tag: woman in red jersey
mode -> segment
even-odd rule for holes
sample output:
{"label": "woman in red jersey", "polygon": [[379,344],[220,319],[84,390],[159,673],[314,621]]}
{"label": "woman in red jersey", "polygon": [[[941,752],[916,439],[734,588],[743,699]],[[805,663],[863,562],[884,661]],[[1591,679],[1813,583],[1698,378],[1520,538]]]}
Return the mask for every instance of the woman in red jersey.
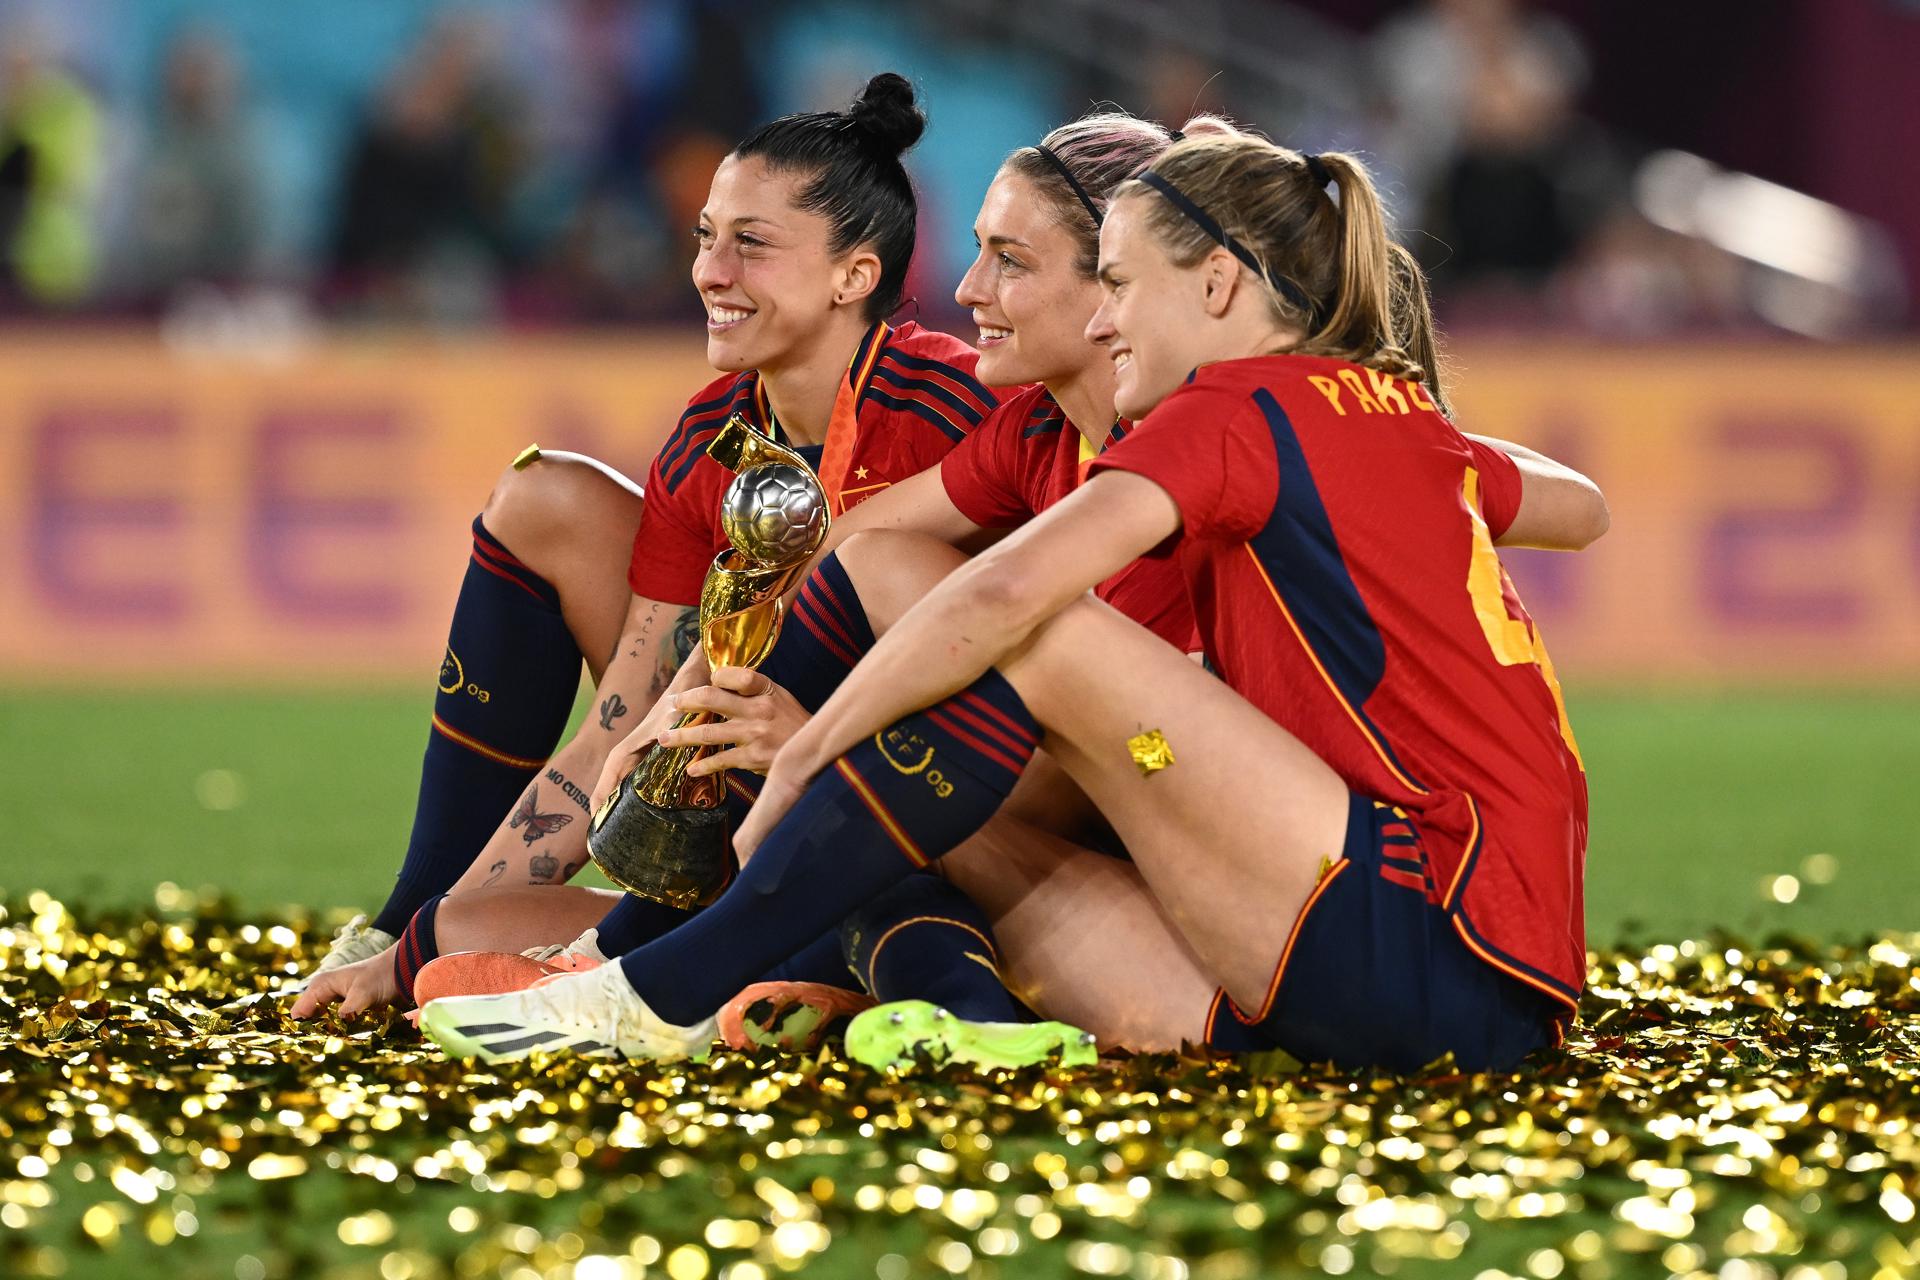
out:
{"label": "woman in red jersey", "polygon": [[[558,885],[586,864],[587,796],[608,752],[654,702],[687,652],[703,575],[725,540],[718,521],[721,494],[731,477],[704,449],[729,414],[738,413],[814,458],[831,443],[840,466],[827,483],[835,514],[934,464],[969,433],[996,401],[971,373],[978,353],[955,337],[884,319],[899,307],[916,236],[916,201],[900,157],[926,125],[906,80],[877,75],[848,110],[788,116],[756,129],[718,167],[695,233],[692,280],[707,309],[707,356],[722,376],[693,396],[640,490],[598,462],[563,453],[527,458],[505,473],[474,528],[474,551],[453,620],[409,847],[390,900],[371,923],[359,919],[337,940],[295,1013],[301,1017],[344,995],[349,1009],[392,996],[395,957],[414,970],[431,958],[433,915],[449,890]],[[546,896],[513,918],[537,940],[574,936],[612,904],[614,897]],[[583,656],[596,685],[594,710],[567,744],[554,750],[576,695]]]}
{"label": "woman in red jersey", "polygon": [[[750,857],[737,883],[700,918],[610,966],[514,996],[435,1002],[422,1025],[453,1052],[511,1057],[506,1041],[666,1058],[700,1051],[733,984],[978,831],[1005,802],[1040,741],[1115,825],[1170,926],[1096,980],[1151,998],[1151,984],[1189,953],[1215,984],[1214,998],[1187,1011],[1186,1037],[1233,1049],[1278,1044],[1303,1057],[1411,1068],[1450,1052],[1466,1067],[1505,1067],[1550,1038],[1577,998],[1583,965],[1579,894],[1585,832],[1584,779],[1544,649],[1500,568],[1493,541],[1577,547],[1604,529],[1604,506],[1534,479],[1543,465],[1460,435],[1444,418],[1423,282],[1413,260],[1389,241],[1365,170],[1348,156],[1306,157],[1246,136],[1187,140],[1120,193],[1101,236],[1105,301],[1088,332],[1113,358],[1119,412],[1147,420],[1093,462],[1079,490],[969,564],[931,544],[920,554],[959,567],[889,629],[824,707],[781,751],[739,841]],[[1177,553],[1218,680],[1086,592],[1137,557]]]}
{"label": "woman in red jersey", "polygon": [[[1074,490],[1097,451],[1126,434],[1112,403],[1113,369],[1083,332],[1100,299],[1094,273],[1099,221],[1107,194],[1172,144],[1165,127],[1120,113],[1097,113],[1062,126],[1010,156],[984,198],[975,229],[980,252],[955,293],[980,325],[980,380],[1013,392],[939,464],[889,487],[835,523],[813,580],[796,597],[781,643],[758,671],[710,670],[696,649],[665,699],[607,759],[598,792],[609,791],[659,735],[671,745],[708,742],[724,749],[693,766],[696,776],[728,770],[733,803],[749,800],[778,746],[819,707],[872,639],[870,625],[884,625],[930,585],[909,540],[898,564],[884,531],[907,530],[968,548],[993,540]],[[968,865],[993,865],[983,898],[994,917],[1020,906],[1009,935],[1015,981],[1028,990],[1044,984],[1054,945],[1045,882],[1063,860],[1074,862],[1053,884],[1098,885],[1133,868],[1083,847],[1106,834],[1088,802],[1055,770],[1036,769],[1021,797],[954,867],[962,884]],[[533,965],[494,953],[450,957],[436,966],[420,990],[496,989],[630,949],[652,937],[632,938],[591,890],[572,890],[592,935],[554,934],[561,897],[542,889],[500,887],[452,896],[436,914],[437,951],[519,946],[531,929],[547,928]],[[1144,560],[1114,573],[1095,592],[1183,651],[1197,648],[1184,583],[1171,563]],[[686,710],[707,710],[729,719],[674,734],[660,728]],[[845,1003],[836,992],[788,989],[781,998]],[[889,956],[909,950],[918,940],[891,932]],[[975,936],[993,931],[985,919],[974,919]],[[1069,1001],[1063,1018],[1087,1012]],[[632,902],[620,914],[651,909]],[[994,943],[967,942],[976,953]],[[349,996],[342,1011],[361,1007]]]}

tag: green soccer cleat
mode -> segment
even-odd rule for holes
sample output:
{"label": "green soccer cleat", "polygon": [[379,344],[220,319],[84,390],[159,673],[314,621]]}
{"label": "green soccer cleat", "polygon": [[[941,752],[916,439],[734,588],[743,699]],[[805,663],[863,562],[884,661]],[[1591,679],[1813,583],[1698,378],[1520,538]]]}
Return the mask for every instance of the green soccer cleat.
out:
{"label": "green soccer cleat", "polygon": [[922,1060],[939,1066],[954,1061],[989,1068],[1017,1068],[1051,1063],[1060,1066],[1090,1065],[1098,1061],[1097,1045],[1092,1034],[1060,1022],[1016,1023],[968,1022],[927,1001],[901,1001],[880,1005],[855,1016],[844,1033],[847,1056],[872,1068],[902,1068]]}
{"label": "green soccer cleat", "polygon": [[704,1060],[710,1055],[716,1024],[711,1017],[689,1028],[665,1022],[633,990],[619,964],[608,964],[582,972],[557,974],[523,990],[493,995],[447,997],[430,1001],[421,1010],[419,1029],[453,1057],[496,1063],[523,1059],[538,1053],[604,1058],[621,1057],[661,1061]]}

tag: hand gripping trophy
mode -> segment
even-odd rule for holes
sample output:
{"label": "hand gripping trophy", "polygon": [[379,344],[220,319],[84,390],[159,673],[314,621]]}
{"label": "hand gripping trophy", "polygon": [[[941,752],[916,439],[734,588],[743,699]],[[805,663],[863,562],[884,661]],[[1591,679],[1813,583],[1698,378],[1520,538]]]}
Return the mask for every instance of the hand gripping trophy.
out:
{"label": "hand gripping trophy", "polygon": [[[825,490],[803,458],[733,415],[706,450],[718,463],[738,473],[724,493],[719,522],[731,546],[716,557],[703,583],[699,608],[701,646],[711,666],[756,667],[771,651],[783,620],[783,598],[827,535],[830,519]],[[588,841],[589,853],[608,878],[631,893],[683,908],[707,901],[724,885],[728,872],[723,775],[688,778],[688,766],[717,749],[709,745],[667,748],[654,744],[593,817]],[[715,717],[698,711],[679,718],[674,728],[702,724]]]}

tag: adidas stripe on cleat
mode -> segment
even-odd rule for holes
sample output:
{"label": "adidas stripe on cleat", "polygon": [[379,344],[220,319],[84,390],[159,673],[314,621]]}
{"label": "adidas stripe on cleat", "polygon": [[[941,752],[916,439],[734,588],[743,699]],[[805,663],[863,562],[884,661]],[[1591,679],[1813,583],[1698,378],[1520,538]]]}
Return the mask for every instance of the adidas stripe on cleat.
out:
{"label": "adidas stripe on cleat", "polygon": [[453,1057],[497,1063],[522,1059],[537,1053],[563,1053],[595,1057],[619,1056],[657,1060],[703,1059],[710,1055],[716,1024],[712,1017],[693,1027],[676,1026],[657,1017],[632,988],[619,965],[607,964],[586,972],[555,975],[525,990],[499,995],[446,997],[428,1002],[421,1011],[419,1029]]}
{"label": "adidas stripe on cleat", "polygon": [[922,1062],[938,1065],[955,1062],[990,1068],[1018,1068],[1052,1063],[1061,1066],[1091,1065],[1098,1060],[1097,1045],[1092,1034],[1060,1022],[1016,1023],[968,1022],[926,1001],[900,1001],[877,1006],[856,1016],[848,1026],[845,1038],[847,1056],[869,1067],[898,1069]]}
{"label": "adidas stripe on cleat", "polygon": [[754,984],[745,989],[719,1011],[718,1034],[727,1047],[738,1051],[774,1049],[786,1052],[807,1052],[817,1047],[838,1023],[874,1005],[871,996],[822,983],[781,981]]}

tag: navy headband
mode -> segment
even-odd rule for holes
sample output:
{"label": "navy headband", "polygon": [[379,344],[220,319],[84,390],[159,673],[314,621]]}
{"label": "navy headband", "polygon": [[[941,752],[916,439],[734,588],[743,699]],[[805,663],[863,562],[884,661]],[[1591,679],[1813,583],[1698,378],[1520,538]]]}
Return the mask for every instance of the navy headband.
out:
{"label": "navy headband", "polygon": [[1324,164],[1319,155],[1311,153],[1303,153],[1302,158],[1310,175],[1319,187],[1324,190],[1332,184],[1334,180],[1331,173]]}
{"label": "navy headband", "polygon": [[1035,144],[1034,149],[1042,155],[1063,177],[1086,210],[1097,230],[1103,225],[1103,217],[1086,191],[1065,163],[1057,154],[1043,144]]}
{"label": "navy headband", "polygon": [[1287,278],[1270,274],[1247,247],[1233,237],[1211,216],[1176,187],[1158,174],[1149,170],[1138,175],[1138,180],[1158,191],[1181,212],[1198,226],[1216,243],[1227,250],[1288,301],[1306,313],[1312,322],[1318,322],[1318,309],[1300,287]]}

